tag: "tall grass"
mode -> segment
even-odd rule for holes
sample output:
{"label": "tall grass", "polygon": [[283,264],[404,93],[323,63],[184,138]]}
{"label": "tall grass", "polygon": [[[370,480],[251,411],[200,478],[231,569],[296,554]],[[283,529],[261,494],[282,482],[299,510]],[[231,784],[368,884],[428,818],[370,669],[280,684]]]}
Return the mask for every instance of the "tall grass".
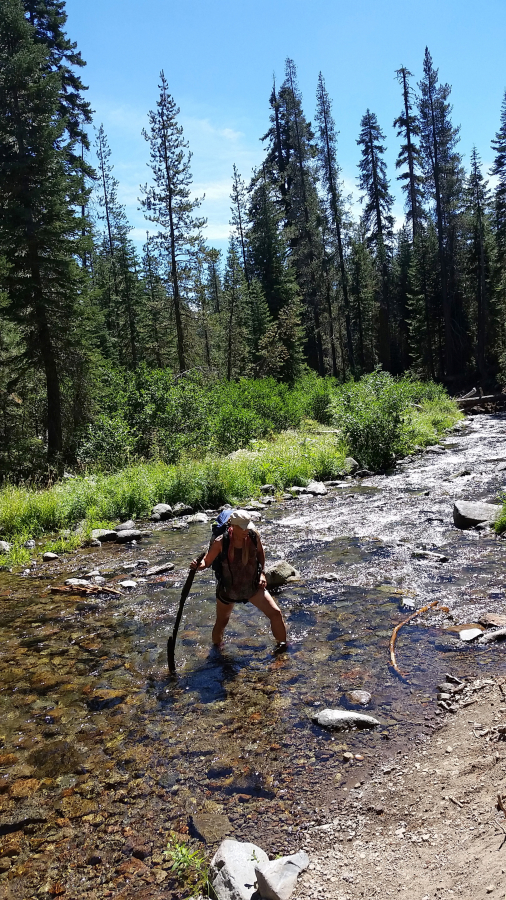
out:
{"label": "tall grass", "polygon": [[[57,534],[55,548],[70,549],[90,533],[92,527],[130,517],[137,518],[148,515],[153,505],[159,502],[174,504],[180,501],[202,508],[214,508],[226,502],[238,503],[258,494],[261,484],[272,483],[278,492],[291,485],[304,485],[311,479],[329,479],[344,473],[346,456],[351,453],[362,466],[378,471],[390,465],[395,458],[412,452],[416,447],[434,443],[461,415],[456,406],[438,386],[396,379],[378,371],[356,383],[330,388],[327,380],[316,386],[304,408],[306,414],[310,411],[320,419],[337,425],[337,432],[314,433],[322,427],[305,419],[298,430],[287,430],[271,438],[248,439],[246,451],[226,456],[208,452],[198,458],[195,451],[172,463],[160,459],[128,465],[113,473],[97,472],[66,479],[49,488],[39,490],[25,486],[7,485],[0,490],[0,537],[16,540],[16,551],[21,562],[23,540],[49,533]],[[79,536],[64,532],[81,522]],[[255,394],[256,401],[268,402],[264,392]],[[14,560],[0,555],[0,566]]]}

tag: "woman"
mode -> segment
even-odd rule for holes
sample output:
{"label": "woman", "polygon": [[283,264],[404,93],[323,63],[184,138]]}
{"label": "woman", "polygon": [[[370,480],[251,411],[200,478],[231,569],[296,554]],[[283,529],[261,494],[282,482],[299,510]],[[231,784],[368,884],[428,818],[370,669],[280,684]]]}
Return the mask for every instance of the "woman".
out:
{"label": "woman", "polygon": [[272,633],[280,650],[286,647],[286,629],[280,609],[266,589],[265,556],[259,535],[255,530],[246,511],[240,509],[233,512],[228,521],[228,530],[212,543],[208,552],[199,565],[194,559],[190,567],[195,570],[202,570],[212,565],[219,557],[216,612],[216,620],[212,634],[212,642],[218,646],[222,643],[224,631],[235,603],[251,603],[267,616],[270,621]]}

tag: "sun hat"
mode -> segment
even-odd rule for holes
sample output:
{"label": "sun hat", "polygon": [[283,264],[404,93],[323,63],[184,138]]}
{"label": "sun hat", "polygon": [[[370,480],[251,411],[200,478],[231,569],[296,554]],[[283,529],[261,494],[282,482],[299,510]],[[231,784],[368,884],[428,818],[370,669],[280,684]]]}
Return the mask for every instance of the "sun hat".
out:
{"label": "sun hat", "polygon": [[237,526],[243,530],[252,529],[254,528],[254,526],[247,511],[243,509],[238,509],[233,512],[228,521],[228,524],[232,526]]}

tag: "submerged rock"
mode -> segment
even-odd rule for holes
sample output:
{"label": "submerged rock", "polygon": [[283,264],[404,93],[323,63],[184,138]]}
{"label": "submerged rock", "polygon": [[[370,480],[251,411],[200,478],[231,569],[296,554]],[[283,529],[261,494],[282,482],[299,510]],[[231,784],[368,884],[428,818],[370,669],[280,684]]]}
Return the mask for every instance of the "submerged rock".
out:
{"label": "submerged rock", "polygon": [[211,862],[210,871],[210,878],[213,889],[219,900],[250,900],[255,891],[256,877],[255,866],[269,863],[268,855],[259,847],[252,843],[226,839],[221,844]]}
{"label": "submerged rock", "polygon": [[461,529],[467,529],[475,526],[483,522],[487,522],[491,524],[495,523],[502,509],[500,505],[486,503],[479,501],[459,501],[454,502],[453,515],[453,519],[455,526]]}
{"label": "submerged rock", "polygon": [[298,853],[276,859],[267,863],[255,866],[255,871],[259,892],[263,900],[288,900],[295,888],[298,875],[309,866],[309,857],[305,851],[299,851]]}
{"label": "submerged rock", "polygon": [[353,726],[361,728],[370,728],[381,724],[379,721],[373,717],[365,714],[342,710],[324,709],[313,716],[313,721],[323,727],[332,729],[345,729]]}
{"label": "submerged rock", "polygon": [[[171,562],[167,562],[150,568],[146,570],[145,575],[150,576],[159,575],[174,569],[174,564]],[[139,565],[139,562],[136,564]]]}
{"label": "submerged rock", "polygon": [[296,581],[300,580],[300,573],[290,564],[285,560],[279,560],[265,568],[265,573],[268,587],[281,586]]}
{"label": "submerged rock", "polygon": [[225,814],[218,812],[207,812],[203,811],[191,815],[191,825],[196,837],[208,844],[217,843],[225,838],[233,829],[229,819]]}
{"label": "submerged rock", "polygon": [[412,558],[416,558],[425,559],[440,563],[447,562],[449,558],[443,554],[435,552],[422,549],[416,549],[411,554]]}
{"label": "submerged rock", "polygon": [[367,706],[370,702],[372,698],[371,694],[369,692],[362,690],[353,690],[346,693],[345,696],[349,703],[353,704],[357,704],[363,706]]}

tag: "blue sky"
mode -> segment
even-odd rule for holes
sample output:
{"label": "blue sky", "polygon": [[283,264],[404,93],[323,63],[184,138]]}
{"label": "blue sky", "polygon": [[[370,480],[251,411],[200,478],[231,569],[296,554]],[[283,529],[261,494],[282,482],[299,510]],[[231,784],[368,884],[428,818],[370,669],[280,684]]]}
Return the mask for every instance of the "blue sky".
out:
{"label": "blue sky", "polygon": [[306,0],[142,0],[67,0],[68,36],[77,43],[88,66],[82,72],[97,127],[102,122],[108,135],[116,177],[120,180],[120,199],[126,204],[135,239],[141,242],[148,226],[138,208],[139,184],[149,179],[148,147],[140,132],[147,123],[147,112],[157,104],[159,71],[164,68],[170,90],[181,109],[180,121],[193,154],[192,167],[196,194],[206,196],[201,211],[208,219],[207,238],[212,245],[225,248],[228,234],[230,179],[234,161],[246,180],[263,155],[261,137],[268,128],[269,101],[273,72],[280,83],[287,55],[296,61],[306,117],[313,119],[317,76],[321,69],[332,101],[339,134],[338,154],[347,191],[355,192],[359,152],[356,143],[361,118],[367,108],[375,112],[386,136],[388,170],[396,200],[395,215],[402,219],[402,203],[394,169],[398,143],[392,123],[401,110],[401,96],[394,70],[405,64],[419,81],[426,44],[443,81],[451,83],[454,123],[462,125],[460,149],[467,161],[475,143],[486,167],[492,162],[490,142],[499,126],[500,108],[506,85],[506,3],[502,0],[402,0]]}

